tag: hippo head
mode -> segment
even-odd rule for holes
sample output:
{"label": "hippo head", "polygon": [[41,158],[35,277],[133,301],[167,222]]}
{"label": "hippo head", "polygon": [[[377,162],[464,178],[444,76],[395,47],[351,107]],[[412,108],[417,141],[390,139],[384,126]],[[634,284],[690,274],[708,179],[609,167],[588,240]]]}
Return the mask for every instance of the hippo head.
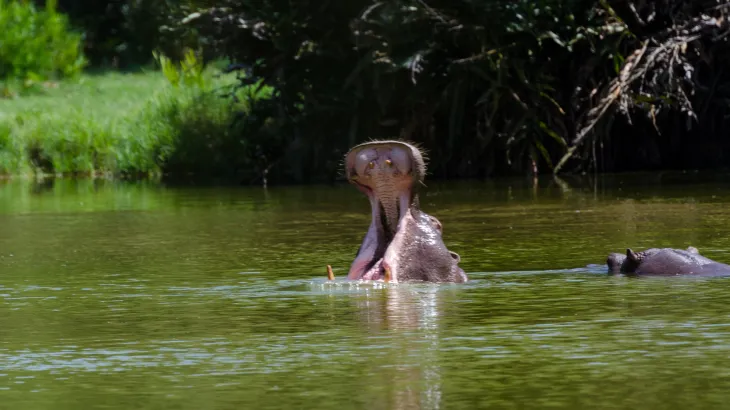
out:
{"label": "hippo head", "polygon": [[626,254],[612,253],[607,257],[607,266],[610,273],[623,273],[628,274],[635,273],[640,266],[649,258],[659,254],[665,254],[669,251],[670,258],[666,256],[663,258],[671,262],[672,258],[686,257],[686,255],[700,255],[697,248],[691,246],[684,250],[665,249],[651,248],[640,252],[636,252],[629,248],[626,249]]}
{"label": "hippo head", "polygon": [[439,220],[420,210],[417,190],[423,183],[426,167],[422,153],[413,145],[398,141],[373,141],[356,146],[349,151],[345,158],[346,175],[349,181],[365,194],[370,201],[372,221],[348,274],[348,278],[371,280],[383,279],[395,282],[413,280],[436,282],[465,282],[467,278],[464,272],[458,265],[460,259],[459,255],[447,249],[442,239],[443,228]]}
{"label": "hippo head", "polygon": [[635,271],[639,266],[648,253],[652,253],[653,249],[649,249],[643,252],[635,252],[631,249],[627,247],[626,254],[612,253],[607,257],[607,265],[610,272],[617,273],[630,273]]}

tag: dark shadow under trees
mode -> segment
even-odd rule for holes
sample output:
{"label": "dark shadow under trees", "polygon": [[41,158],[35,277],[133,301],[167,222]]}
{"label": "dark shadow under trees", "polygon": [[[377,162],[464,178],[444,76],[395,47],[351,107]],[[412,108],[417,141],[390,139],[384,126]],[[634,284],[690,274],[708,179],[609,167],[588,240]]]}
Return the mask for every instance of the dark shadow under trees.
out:
{"label": "dark shadow under trees", "polygon": [[167,34],[199,38],[207,53],[230,58],[242,72],[241,86],[257,81],[273,89],[272,99],[257,105],[238,138],[246,140],[260,172],[272,180],[307,182],[332,178],[340,172],[340,160],[349,147],[366,139],[397,137],[417,142],[428,151],[431,177],[479,177],[527,172],[614,171],[666,168],[725,167],[730,161],[729,123],[730,85],[728,42],[730,1],[634,1],[528,0],[506,1],[448,0],[346,1],[219,1],[212,3],[192,0],[181,8],[180,22]]}

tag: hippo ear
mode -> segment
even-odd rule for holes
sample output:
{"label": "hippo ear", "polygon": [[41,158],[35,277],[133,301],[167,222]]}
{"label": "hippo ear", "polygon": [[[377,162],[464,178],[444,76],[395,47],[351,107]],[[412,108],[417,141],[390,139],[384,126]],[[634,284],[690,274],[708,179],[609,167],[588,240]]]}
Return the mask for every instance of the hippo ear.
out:
{"label": "hippo ear", "polygon": [[439,220],[436,218],[430,215],[429,214],[429,218],[434,228],[440,232],[442,235],[443,233],[443,227]]}
{"label": "hippo ear", "polygon": [[627,247],[626,254],[627,259],[631,261],[632,262],[637,263],[641,260],[640,256],[631,249]]}
{"label": "hippo ear", "polygon": [[688,252],[695,254],[699,254],[699,252],[697,248],[692,246],[689,246],[687,249]]}

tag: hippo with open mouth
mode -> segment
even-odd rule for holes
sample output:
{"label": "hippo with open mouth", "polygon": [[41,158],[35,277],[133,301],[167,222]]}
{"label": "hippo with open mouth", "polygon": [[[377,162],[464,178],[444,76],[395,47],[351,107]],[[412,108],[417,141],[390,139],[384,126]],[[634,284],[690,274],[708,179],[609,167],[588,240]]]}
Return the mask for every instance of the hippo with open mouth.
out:
{"label": "hippo with open mouth", "polygon": [[730,276],[730,265],[714,261],[699,254],[698,248],[690,247],[685,250],[669,248],[651,248],[641,252],[635,252],[629,248],[625,255],[618,253],[611,253],[607,259],[607,265],[610,273],[621,273],[629,275],[660,275],[664,276],[677,275],[710,276]]}
{"label": "hippo with open mouth", "polygon": [[448,250],[442,239],[443,228],[438,219],[422,211],[419,206],[418,189],[423,183],[426,171],[426,165],[421,151],[409,143],[398,141],[372,141],[355,146],[345,156],[346,178],[367,196],[371,204],[372,218],[370,226],[349,270],[348,280],[382,280],[395,282],[414,281],[441,282],[467,282],[467,276],[459,266],[460,256],[456,253]]}

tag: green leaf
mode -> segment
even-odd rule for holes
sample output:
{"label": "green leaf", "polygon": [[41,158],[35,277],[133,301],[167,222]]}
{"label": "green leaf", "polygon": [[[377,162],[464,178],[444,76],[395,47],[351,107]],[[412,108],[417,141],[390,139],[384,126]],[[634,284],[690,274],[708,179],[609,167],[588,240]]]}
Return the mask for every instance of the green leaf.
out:
{"label": "green leaf", "polygon": [[548,135],[554,139],[557,142],[564,147],[567,147],[567,142],[554,131],[547,126],[543,121],[539,121],[539,125],[542,130]]}

